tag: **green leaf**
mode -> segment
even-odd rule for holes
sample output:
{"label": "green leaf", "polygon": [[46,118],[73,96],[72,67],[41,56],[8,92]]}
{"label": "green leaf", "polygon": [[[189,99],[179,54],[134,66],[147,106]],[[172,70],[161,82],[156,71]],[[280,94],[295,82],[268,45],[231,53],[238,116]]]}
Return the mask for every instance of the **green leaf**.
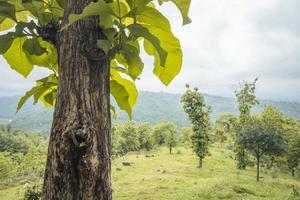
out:
{"label": "green leaf", "polygon": [[0,1],[0,16],[5,17],[7,17],[15,21],[15,22],[17,21],[15,13],[16,11],[14,5],[8,3],[3,1]]}
{"label": "green leaf", "polygon": [[140,24],[148,24],[157,28],[159,28],[166,31],[171,31],[170,23],[169,23],[168,19],[155,8],[147,6],[142,9],[133,11],[135,11],[128,14],[127,17],[130,17],[135,18],[136,22]]}
{"label": "green leaf", "polygon": [[144,42],[144,46],[147,54],[154,56],[155,60],[154,61],[154,68],[153,73],[160,79],[163,84],[167,85],[177,76],[181,69],[182,65],[182,57],[183,57],[181,48],[179,40],[171,33],[173,32],[167,32],[157,28],[153,27],[151,27],[151,33],[154,35],[158,36],[162,48],[166,50],[168,54],[164,67],[163,65],[161,65],[159,52],[157,52],[156,48],[149,42],[145,40]]}
{"label": "green leaf", "polygon": [[27,38],[25,37],[19,37],[14,39],[12,44],[11,47],[7,50],[3,56],[6,60],[12,69],[16,70],[19,73],[25,77],[27,77],[32,70],[33,68],[33,66],[26,56],[26,55],[24,52],[22,47]]}
{"label": "green leaf", "polygon": [[42,47],[41,46],[39,42],[38,38],[30,38],[32,39],[28,39],[24,42],[23,46],[23,50],[30,54],[39,56],[45,53],[46,51],[46,49]]}
{"label": "green leaf", "polygon": [[[142,9],[144,7],[152,1],[153,0],[126,0],[126,1],[132,10]],[[135,12],[134,10],[133,12]]]}
{"label": "green leaf", "polygon": [[149,41],[154,47],[158,53],[159,55],[160,64],[161,66],[165,66],[168,53],[166,50],[161,47],[161,43],[159,39],[153,34],[148,31],[153,28],[151,27],[146,27],[142,25],[138,24],[131,24],[133,25],[129,25],[128,28],[129,29],[131,34],[137,38],[141,37]]}
{"label": "green leaf", "polygon": [[24,96],[22,97],[18,103],[16,112],[18,112],[30,97],[34,97],[34,104],[35,104],[39,101],[43,102],[46,107],[50,107],[54,105],[57,95],[57,80],[56,75],[52,74],[47,77],[44,78],[37,81],[36,80],[36,84],[33,88],[26,92]]}
{"label": "green leaf", "polygon": [[[4,18],[1,20],[0,18],[0,31],[3,31],[8,30],[14,27],[15,23],[12,19],[8,18]],[[1,15],[0,17],[1,19]]]}
{"label": "green leaf", "polygon": [[159,0],[159,3],[162,4],[164,2],[172,1],[177,7],[180,11],[183,19],[183,25],[185,25],[191,23],[191,20],[188,15],[189,14],[190,4],[191,4],[191,0]]}
{"label": "green leaf", "polygon": [[138,96],[138,92],[134,83],[120,76],[119,72],[115,71],[117,70],[112,69],[111,72],[110,86],[111,92],[117,103],[120,108],[121,109],[126,111],[130,118],[132,117],[132,109],[134,106],[136,102]]}
{"label": "green leaf", "polygon": [[[100,0],[96,2],[92,2],[86,6],[81,14],[70,14],[69,17],[69,23],[62,28],[64,29],[66,28],[77,21],[85,18],[89,16],[100,16],[100,22],[106,24],[107,26],[109,20],[108,17],[109,15],[113,15],[113,12],[107,3],[103,0]],[[106,26],[105,26],[106,29],[108,27]],[[112,26],[112,21],[111,24]]]}
{"label": "green leaf", "polygon": [[128,74],[134,81],[142,72],[144,67],[144,63],[142,61],[140,57],[139,43],[138,42],[134,43],[132,42],[130,42],[124,46],[120,52],[120,54],[116,56],[116,60],[117,59],[119,63],[128,68]]}
{"label": "green leaf", "polygon": [[179,40],[173,35],[169,22],[165,16],[161,14],[158,10],[153,7],[146,6],[140,11],[136,11],[136,13],[132,13],[127,16],[130,17],[135,17],[137,23],[146,28],[149,32],[151,34],[157,38],[159,42],[159,46],[168,53],[163,65],[161,61],[161,56],[159,51],[157,51],[158,48],[149,40],[145,42],[145,49],[148,54],[154,56],[155,59],[154,64],[154,74],[166,85],[168,85],[180,71],[182,66],[182,53]]}
{"label": "green leaf", "polygon": [[109,40],[98,40],[97,42],[97,46],[100,48],[107,54],[110,49],[112,44],[111,43]]}
{"label": "green leaf", "polygon": [[4,54],[11,46],[14,39],[13,36],[15,35],[12,33],[7,33],[9,34],[1,35],[0,38],[0,54]]}
{"label": "green leaf", "polygon": [[28,10],[28,12],[30,12],[32,16],[36,17],[34,18],[39,18],[39,13],[43,13],[45,9],[44,3],[41,1],[34,1],[30,2],[23,3],[20,5],[24,8],[23,9]]}
{"label": "green leaf", "polygon": [[46,41],[42,40],[42,38],[34,39],[36,40],[34,41],[39,43],[34,45],[40,45],[40,48],[45,49],[44,53],[40,55],[37,55],[32,52],[28,51],[28,49],[23,47],[24,52],[29,61],[34,65],[39,66],[46,67],[57,72],[58,72],[58,57],[56,47],[50,43]]}
{"label": "green leaf", "polygon": [[23,97],[19,100],[17,107],[16,112],[18,112],[30,97],[34,96],[33,95],[38,89],[37,87],[33,87],[31,90],[27,91]]}

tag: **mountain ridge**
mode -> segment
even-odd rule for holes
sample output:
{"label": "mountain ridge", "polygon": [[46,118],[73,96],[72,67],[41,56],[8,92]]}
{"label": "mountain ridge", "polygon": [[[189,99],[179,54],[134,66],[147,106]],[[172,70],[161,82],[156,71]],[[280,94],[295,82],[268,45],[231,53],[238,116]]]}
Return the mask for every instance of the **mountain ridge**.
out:
{"label": "mountain ridge", "polygon": [[[181,94],[176,94],[161,92],[140,91],[138,101],[133,111],[133,121],[154,123],[163,120],[173,121],[177,126],[181,127],[190,125],[190,124],[181,106],[180,102]],[[16,106],[21,96],[16,96],[0,97],[0,123],[4,119],[10,120],[11,118],[13,127],[29,130],[41,130],[45,132],[49,132],[51,126],[53,110],[44,108],[43,104],[32,105],[33,101],[32,100],[26,103],[22,109],[15,115]],[[214,121],[219,114],[226,113],[238,114],[236,103],[234,98],[228,97],[224,97],[216,95],[204,94],[207,104],[211,106],[213,110],[210,118]],[[253,112],[258,112],[266,105],[272,105],[278,108],[283,113],[288,116],[300,119],[300,103],[298,102],[267,100],[260,100],[260,105],[254,107]],[[117,107],[118,119],[113,121],[117,123],[129,120],[125,112],[121,111]],[[114,99],[111,104],[115,105]]]}

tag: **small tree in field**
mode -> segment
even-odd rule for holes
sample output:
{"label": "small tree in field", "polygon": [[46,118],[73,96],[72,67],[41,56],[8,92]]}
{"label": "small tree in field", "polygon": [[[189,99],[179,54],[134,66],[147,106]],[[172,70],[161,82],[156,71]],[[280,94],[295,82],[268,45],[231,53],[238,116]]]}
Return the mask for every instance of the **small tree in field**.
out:
{"label": "small tree in field", "polygon": [[176,128],[175,124],[170,122],[164,121],[163,121],[159,123],[155,125],[155,126],[153,129],[153,136],[156,144],[160,146],[164,145],[163,144],[169,147],[170,153],[172,152],[172,148],[176,145],[176,139],[177,141],[176,134]]}
{"label": "small tree in field", "polygon": [[167,128],[166,130],[166,134],[165,143],[166,145],[169,149],[169,153],[172,154],[172,150],[177,144],[177,139],[178,141],[177,135],[176,128],[174,124],[172,123],[171,123],[165,128]]}
{"label": "small tree in field", "polygon": [[237,143],[243,148],[250,151],[252,155],[256,158],[257,174],[257,182],[260,178],[260,164],[262,156],[275,156],[283,154],[286,148],[286,142],[283,134],[283,130],[277,120],[276,120],[269,115],[270,114],[267,110],[270,108],[266,108],[259,116],[251,117],[245,122],[240,134],[237,139]]}
{"label": "small tree in field", "polygon": [[[251,108],[255,105],[259,104],[259,102],[256,98],[255,93],[257,78],[252,82],[247,82],[242,85],[240,89],[235,90],[236,99],[238,106],[238,107],[240,114],[238,121],[236,121],[235,126],[235,131],[238,137],[241,133],[241,130],[244,125],[250,117],[251,115]],[[247,164],[247,157],[246,153],[243,148],[236,143],[236,147],[235,148],[237,164],[239,169],[245,169]]]}
{"label": "small tree in field", "polygon": [[182,102],[184,111],[187,113],[188,117],[192,124],[193,134],[191,138],[192,140],[192,146],[194,151],[199,158],[199,167],[202,168],[202,161],[203,159],[208,153],[209,138],[208,134],[210,127],[210,123],[209,116],[211,112],[211,108],[205,104],[205,100],[203,96],[198,90],[196,87],[193,91],[190,89],[188,85],[187,86],[187,90],[183,96],[182,95],[181,102]]}
{"label": "small tree in field", "polygon": [[141,47],[149,55],[154,57],[153,73],[160,79],[163,84],[168,85],[181,70],[182,62],[182,52],[179,40],[173,34],[168,20],[156,7],[167,2],[173,2],[181,12],[184,24],[191,22],[188,15],[191,0],[0,0],[0,53],[5,59],[11,68],[26,78],[36,66],[49,68],[49,76],[36,81],[36,85],[23,96],[18,104],[17,111],[30,97],[34,97],[34,104],[41,100],[47,107],[55,105],[53,121],[50,138],[43,187],[42,198],[46,200],[55,199],[74,200],[89,199],[112,200],[111,177],[111,115],[110,94],[114,97],[119,107],[131,116],[132,109],[136,102],[138,92],[134,82],[142,73],[144,64],[140,56]]}

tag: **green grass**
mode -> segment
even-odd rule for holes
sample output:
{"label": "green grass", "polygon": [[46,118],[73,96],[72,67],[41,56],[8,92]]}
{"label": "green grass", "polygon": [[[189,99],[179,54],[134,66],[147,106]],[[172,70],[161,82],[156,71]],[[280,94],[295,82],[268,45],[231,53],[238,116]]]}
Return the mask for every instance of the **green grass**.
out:
{"label": "green grass", "polygon": [[[236,169],[232,151],[214,147],[211,150],[211,155],[204,160],[204,165],[202,169],[197,168],[198,160],[192,153],[190,149],[178,148],[174,150],[174,154],[170,155],[165,147],[148,155],[154,155],[154,157],[146,157],[144,153],[139,154],[131,154],[113,161],[113,195],[115,200],[199,200],[204,199],[215,200],[219,199],[232,200],[295,200],[298,198],[292,196],[292,187],[300,192],[300,182],[288,174],[278,173],[276,179],[272,178],[272,173],[263,168],[262,173],[262,181],[257,184],[255,168],[249,168],[246,170],[238,170]],[[0,200],[13,200],[18,199],[22,191],[22,186],[0,190]],[[122,161],[130,161],[132,166],[123,166]],[[181,154],[176,154],[179,149]]]}

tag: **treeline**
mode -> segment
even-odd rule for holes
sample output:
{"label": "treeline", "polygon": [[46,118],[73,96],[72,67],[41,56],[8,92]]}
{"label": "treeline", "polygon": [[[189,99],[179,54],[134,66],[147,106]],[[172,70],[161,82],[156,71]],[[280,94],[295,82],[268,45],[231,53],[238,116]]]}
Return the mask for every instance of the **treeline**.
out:
{"label": "treeline", "polygon": [[146,123],[142,123],[128,122],[121,124],[117,124],[113,126],[112,131],[112,151],[113,157],[123,156],[130,152],[139,151],[149,151],[161,146],[167,146],[171,155],[173,152],[173,148],[179,144],[184,145],[189,145],[191,134],[192,136],[192,131],[189,127],[178,129],[173,122],[163,121],[153,125]]}
{"label": "treeline", "polygon": [[19,184],[40,179],[43,175],[46,156],[48,139],[43,135],[39,133],[26,133],[20,130],[12,131],[11,125],[0,125],[0,187],[3,187],[11,185]]}

